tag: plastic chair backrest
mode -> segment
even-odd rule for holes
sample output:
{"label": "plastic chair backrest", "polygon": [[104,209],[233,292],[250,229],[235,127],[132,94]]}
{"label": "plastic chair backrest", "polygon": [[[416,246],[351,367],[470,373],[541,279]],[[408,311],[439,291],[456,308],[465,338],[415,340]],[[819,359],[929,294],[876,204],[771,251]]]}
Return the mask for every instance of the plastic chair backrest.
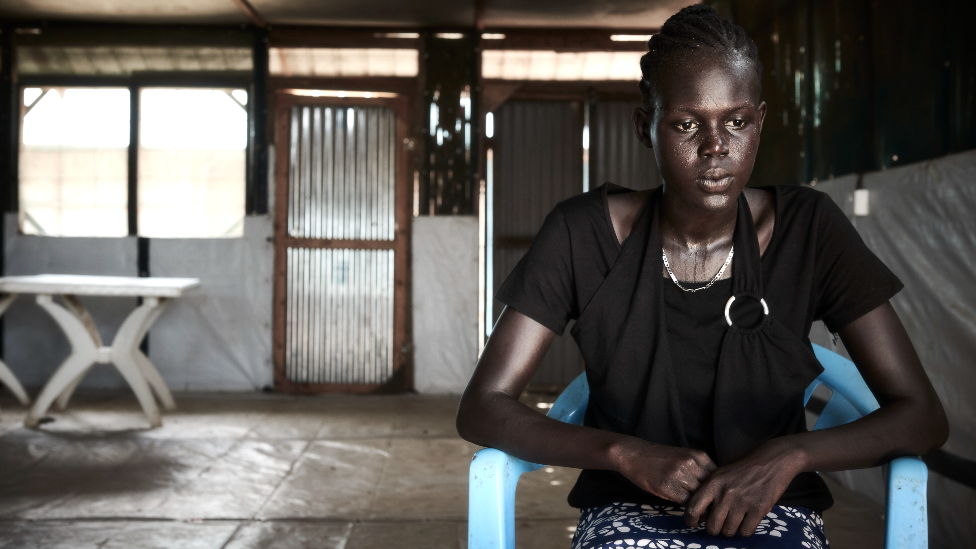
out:
{"label": "plastic chair backrest", "polygon": [[[484,449],[475,454],[469,473],[469,520],[468,549],[514,549],[514,500],[518,478],[523,473],[540,469],[542,465],[529,463],[494,449]],[[917,457],[903,457],[894,459],[889,465],[887,489],[886,549],[928,549],[926,484],[928,467]],[[804,405],[808,402],[815,389],[822,384],[831,389],[832,393],[813,430],[836,426],[851,422],[878,409],[878,402],[863,380],[853,362],[819,345],[813,345],[816,356],[825,371],[805,390]],[[581,425],[588,401],[589,389],[585,374],[581,374],[564,391],[550,409],[548,416],[570,424]]]}

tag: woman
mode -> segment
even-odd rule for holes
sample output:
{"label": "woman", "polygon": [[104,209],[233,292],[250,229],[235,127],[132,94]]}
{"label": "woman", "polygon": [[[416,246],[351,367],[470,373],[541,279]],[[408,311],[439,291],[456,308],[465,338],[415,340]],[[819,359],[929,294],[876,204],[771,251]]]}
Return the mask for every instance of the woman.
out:
{"label": "woman", "polygon": [[[876,466],[900,455],[923,454],[943,444],[949,432],[945,413],[889,300],[903,285],[865,246],[846,218],[826,195],[800,186],[745,188],[754,163],[767,106],[760,99],[760,65],[755,46],[742,29],[721,18],[708,6],[694,5],[673,16],[649,42],[649,52],[642,59],[644,108],[634,111],[637,139],[654,151],[665,185],[652,191],[633,192],[609,184],[559,204],[548,217],[531,248],[500,289],[497,298],[506,304],[462,399],[457,416],[458,432],[468,441],[501,449],[528,461],[583,469],[568,501],[582,510],[573,548],[616,546],[665,547],[825,547],[820,513],[832,504],[831,494],[816,472]],[[856,422],[830,429],[806,432],[802,400],[804,388],[822,372],[807,338],[813,321],[822,319],[842,340],[882,408]],[[517,401],[555,335],[572,319],[577,320],[572,332],[583,355],[591,393],[583,427],[564,424],[532,411]]]}

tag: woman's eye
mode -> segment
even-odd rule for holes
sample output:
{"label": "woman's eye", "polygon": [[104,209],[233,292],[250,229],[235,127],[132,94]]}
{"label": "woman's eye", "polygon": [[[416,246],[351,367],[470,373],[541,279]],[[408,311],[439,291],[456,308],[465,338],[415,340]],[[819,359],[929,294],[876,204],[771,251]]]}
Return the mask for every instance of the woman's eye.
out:
{"label": "woman's eye", "polygon": [[676,125],[679,129],[686,132],[694,130],[699,125],[695,122],[687,121],[685,122],[681,122]]}
{"label": "woman's eye", "polygon": [[735,119],[737,120],[732,120],[726,123],[727,126],[733,127],[739,129],[743,128],[745,125],[745,121],[743,120]]}

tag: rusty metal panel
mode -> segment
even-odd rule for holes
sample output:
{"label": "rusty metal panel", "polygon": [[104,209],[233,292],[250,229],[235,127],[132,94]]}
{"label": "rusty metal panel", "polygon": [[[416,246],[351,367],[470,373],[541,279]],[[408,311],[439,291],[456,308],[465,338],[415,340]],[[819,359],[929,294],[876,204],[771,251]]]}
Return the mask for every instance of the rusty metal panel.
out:
{"label": "rusty metal panel", "polygon": [[596,187],[606,182],[611,182],[624,187],[636,190],[644,190],[659,186],[663,181],[657,166],[653,151],[643,146],[636,138],[632,120],[633,109],[641,106],[638,102],[626,101],[598,101],[595,105],[594,114],[591,118],[590,145],[591,187]]}
{"label": "rusty metal panel", "polygon": [[381,384],[389,380],[393,373],[394,319],[394,250],[373,250],[290,248],[287,252],[287,281],[285,369],[288,379],[296,383]]}
{"label": "rusty metal panel", "polygon": [[389,107],[366,107],[294,106],[291,111],[291,140],[289,180],[288,231],[292,237],[320,239],[393,240],[395,225],[394,218],[396,139],[396,117]]}

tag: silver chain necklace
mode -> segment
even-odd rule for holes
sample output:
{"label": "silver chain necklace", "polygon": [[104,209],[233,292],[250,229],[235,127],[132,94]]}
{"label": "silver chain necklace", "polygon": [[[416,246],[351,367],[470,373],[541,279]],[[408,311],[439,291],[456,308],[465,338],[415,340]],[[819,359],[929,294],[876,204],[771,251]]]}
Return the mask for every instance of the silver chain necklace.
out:
{"label": "silver chain necklace", "polygon": [[712,286],[715,282],[719,280],[730,263],[733,257],[734,251],[734,244],[730,249],[727,259],[713,279],[704,286],[697,288],[684,288],[678,281],[671,269],[666,254],[662,247],[662,258],[667,271],[675,285],[684,292],[694,292],[704,290]]}

